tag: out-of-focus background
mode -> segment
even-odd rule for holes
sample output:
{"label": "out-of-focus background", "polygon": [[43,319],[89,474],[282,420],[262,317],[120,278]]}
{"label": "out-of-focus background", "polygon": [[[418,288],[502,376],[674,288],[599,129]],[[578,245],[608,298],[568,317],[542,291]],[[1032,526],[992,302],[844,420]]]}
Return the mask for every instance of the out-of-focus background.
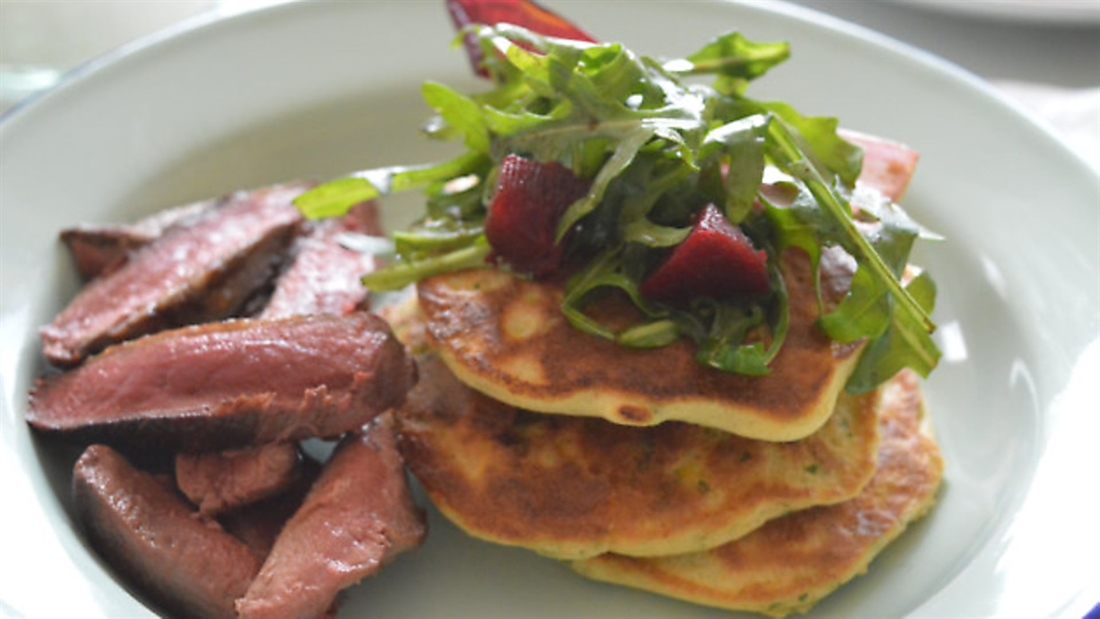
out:
{"label": "out-of-focus background", "polygon": [[212,0],[129,0],[125,1],[73,0],[0,0],[0,109],[8,109],[26,97],[55,84],[67,72],[139,37],[172,25],[198,14],[219,9],[219,3]]}
{"label": "out-of-focus background", "polygon": [[54,85],[72,70],[145,36],[168,28],[177,27],[188,19],[235,13],[274,4],[277,0],[0,0],[0,112],[7,110],[29,96]]}
{"label": "out-of-focus background", "polygon": [[[942,57],[982,77],[1051,126],[1067,143],[1100,170],[1100,0],[791,0],[799,4],[872,29]],[[174,27],[187,20],[256,9],[277,0],[0,0],[0,113],[59,82],[70,71],[153,32]],[[306,1],[372,1],[376,0],[301,0]],[[565,6],[569,1],[548,4]],[[405,0],[440,2],[444,0]]]}
{"label": "out-of-focus background", "polygon": [[948,60],[986,80],[1054,128],[1064,141],[1100,170],[1100,0],[790,0],[794,3],[864,26]]}

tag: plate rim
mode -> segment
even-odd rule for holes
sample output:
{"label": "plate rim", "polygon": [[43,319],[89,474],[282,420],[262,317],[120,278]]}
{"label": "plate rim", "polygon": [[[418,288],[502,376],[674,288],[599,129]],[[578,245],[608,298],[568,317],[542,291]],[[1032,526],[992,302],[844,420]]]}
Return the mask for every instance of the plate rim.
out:
{"label": "plate rim", "polygon": [[[901,56],[920,63],[927,69],[950,76],[1015,114],[1017,122],[1022,122],[1043,133],[1096,178],[1100,181],[1100,173],[1062,142],[1050,127],[1038,122],[1019,105],[1000,94],[989,84],[977,76],[930,53],[864,27],[820,14],[808,8],[775,2],[734,2],[726,0],[730,4],[777,9],[776,12],[802,20],[811,18],[824,27],[845,36],[854,36],[865,43],[890,48]],[[247,19],[254,14],[275,15],[276,11],[293,11],[302,10],[303,3],[285,2],[275,5],[251,9],[227,15],[200,15],[111,51],[87,63],[67,74],[57,86],[17,105],[0,116],[0,134],[41,101],[73,88],[107,68],[119,66],[121,60],[171,41],[180,40],[181,35],[212,26],[225,27],[233,19]],[[919,614],[925,606],[921,606],[911,614]],[[1091,343],[1084,342],[1086,350]]]}

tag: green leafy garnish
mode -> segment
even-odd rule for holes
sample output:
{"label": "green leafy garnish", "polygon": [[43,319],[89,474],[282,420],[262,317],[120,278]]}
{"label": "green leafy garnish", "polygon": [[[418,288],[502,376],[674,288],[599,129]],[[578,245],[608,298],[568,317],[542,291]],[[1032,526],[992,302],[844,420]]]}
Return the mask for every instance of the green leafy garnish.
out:
{"label": "green leafy garnish", "polygon": [[[398,191],[421,188],[427,197],[427,214],[409,229],[394,234],[396,257],[391,265],[364,278],[372,290],[394,290],[436,273],[492,266],[494,254],[483,229],[501,161],[510,155],[559,164],[591,182],[587,193],[565,208],[555,232],[574,274],[567,280],[561,311],[574,328],[630,347],[661,347],[685,337],[696,343],[698,363],[729,372],[761,376],[782,347],[788,326],[787,290],[779,268],[779,255],[791,246],[806,250],[816,268],[826,247],[847,252],[858,264],[847,296],[833,308],[821,303],[820,328],[834,340],[845,343],[867,340],[867,346],[847,389],[867,391],[905,366],[927,376],[940,356],[930,335],[935,286],[924,272],[905,280],[910,250],[921,229],[889,200],[862,201],[858,222],[849,204],[861,166],[862,150],[838,136],[835,118],[804,116],[787,103],[754,100],[745,95],[749,84],[789,57],[788,44],[752,42],[736,32],[718,37],[684,58],[662,62],[636,54],[617,43],[599,44],[544,37],[514,25],[470,26],[459,37],[470,35],[482,50],[483,66],[496,84],[484,92],[465,95],[434,81],[423,85],[423,99],[436,113],[425,129],[432,138],[462,141],[466,153],[436,165],[371,170],[328,183],[303,194],[295,203],[310,217],[339,215],[358,202]],[[689,298],[675,307],[647,299],[638,288],[664,256],[688,237],[697,214],[708,204],[715,204],[768,255],[768,294],[734,299]],[[638,311],[637,322],[615,330],[586,314],[588,304],[607,294],[623,295]],[[793,199],[789,205],[776,206],[760,193],[767,168],[778,168]],[[699,75],[714,76],[709,87],[690,79]]]}

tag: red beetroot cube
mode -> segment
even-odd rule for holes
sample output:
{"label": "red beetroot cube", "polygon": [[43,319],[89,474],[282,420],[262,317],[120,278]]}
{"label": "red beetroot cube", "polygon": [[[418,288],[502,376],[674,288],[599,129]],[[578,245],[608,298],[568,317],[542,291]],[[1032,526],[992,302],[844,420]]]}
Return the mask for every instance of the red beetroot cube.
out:
{"label": "red beetroot cube", "polygon": [[733,225],[714,204],[708,206],[698,215],[689,235],[641,285],[640,290],[645,297],[679,307],[686,307],[694,297],[709,297],[718,300],[727,300],[748,295],[759,295],[767,292],[769,283],[765,252],[754,248],[750,240],[741,229]]}
{"label": "red beetroot cube", "polygon": [[562,215],[571,204],[588,193],[590,182],[575,175],[567,168],[555,162],[544,163],[509,154],[502,162],[494,195],[489,205],[484,229],[495,256],[503,259],[516,271],[530,273],[536,277],[549,274],[560,268],[564,255],[564,247],[555,243],[555,234]]}

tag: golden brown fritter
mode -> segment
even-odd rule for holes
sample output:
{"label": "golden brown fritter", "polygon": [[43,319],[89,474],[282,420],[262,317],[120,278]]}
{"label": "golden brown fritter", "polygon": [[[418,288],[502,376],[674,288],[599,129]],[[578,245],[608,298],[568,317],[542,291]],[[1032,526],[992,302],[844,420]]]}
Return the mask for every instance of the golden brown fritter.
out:
{"label": "golden brown fritter", "polygon": [[925,514],[934,503],[944,468],[940,452],[923,417],[923,404],[917,379],[907,370],[884,385],[877,472],[862,492],[851,501],[810,509],[773,520],[744,538],[705,552],[646,559],[609,554],[573,563],[574,570],[590,578],[626,585],[706,605],[759,612],[778,617],[794,612],[804,612],[837,587],[865,571],[872,559],[913,521]]}
{"label": "golden brown fritter", "polygon": [[[790,250],[783,256],[783,270],[790,296],[790,328],[785,344],[771,366],[771,374],[761,377],[738,375],[707,368],[695,362],[695,345],[683,339],[663,348],[643,349],[625,347],[572,328],[559,310],[564,289],[560,282],[533,282],[499,270],[485,269],[439,275],[418,283],[418,291],[428,342],[462,382],[498,400],[533,411],[604,418],[620,425],[649,426],[672,420],[689,422],[756,439],[779,441],[798,440],[816,431],[827,419],[858,357],[859,345],[839,345],[825,336],[815,324],[820,312],[810,262],[802,250]],[[829,301],[844,295],[851,272],[849,263],[827,253],[822,262],[822,288]],[[633,308],[612,296],[592,307],[590,314],[609,324],[631,320]]]}
{"label": "golden brown fritter", "polygon": [[430,351],[425,330],[424,318],[415,293],[414,293],[393,304],[382,306],[377,312],[390,326],[396,338],[405,346],[408,353],[415,357]]}
{"label": "golden brown fritter", "polygon": [[553,557],[575,559],[610,551],[643,556],[689,552],[720,545],[794,509],[843,501],[855,496],[873,475],[878,441],[877,391],[857,397],[842,395],[831,419],[817,432],[799,442],[781,443],[754,440],[691,424],[672,422],[645,428],[621,426],[598,419],[527,412],[493,400],[464,386],[436,357],[420,358],[420,381],[397,416],[401,449],[407,463],[440,510],[473,536],[500,543],[525,547]]}

